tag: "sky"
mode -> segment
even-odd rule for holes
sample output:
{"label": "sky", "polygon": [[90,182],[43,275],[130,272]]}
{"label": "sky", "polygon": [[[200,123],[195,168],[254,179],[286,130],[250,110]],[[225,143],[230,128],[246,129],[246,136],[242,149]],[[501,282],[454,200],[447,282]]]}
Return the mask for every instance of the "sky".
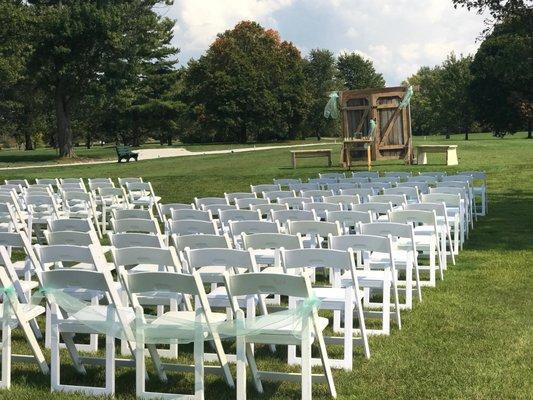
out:
{"label": "sky", "polygon": [[384,75],[388,85],[398,85],[422,66],[433,66],[441,63],[452,50],[456,54],[474,54],[479,44],[477,39],[484,27],[484,17],[466,9],[454,9],[451,0],[175,0],[174,5],[161,10],[163,14],[176,20],[174,31],[174,45],[180,49],[179,60],[183,66],[192,58],[197,58],[203,54],[219,33],[231,28],[241,20],[251,20],[259,22],[263,27],[277,29],[282,39],[292,42],[306,56],[312,48],[327,48],[337,55],[345,52],[356,52],[373,61],[376,69]]}

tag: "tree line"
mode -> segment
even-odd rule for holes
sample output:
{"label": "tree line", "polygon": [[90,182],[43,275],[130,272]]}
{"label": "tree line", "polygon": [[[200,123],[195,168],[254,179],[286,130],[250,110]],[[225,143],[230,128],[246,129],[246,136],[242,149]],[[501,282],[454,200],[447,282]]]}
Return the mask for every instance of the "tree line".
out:
{"label": "tree line", "polygon": [[[331,91],[385,86],[385,81],[371,61],[355,53],[335,55],[327,49],[313,49],[304,58],[292,43],[281,39],[277,32],[250,21],[239,22],[234,28],[219,34],[203,55],[182,67],[178,66],[179,49],[172,45],[174,21],[157,12],[173,2],[167,0],[0,0],[0,132],[5,143],[16,143],[29,151],[41,143],[57,148],[60,156],[72,156],[75,144],[122,143],[138,146],[150,137],[170,145],[176,139],[185,142],[255,142],[338,135],[338,121],[323,118],[323,109]],[[485,37],[475,57],[457,57],[452,54],[439,66],[422,68],[405,82],[418,88],[412,101],[413,131],[417,134],[469,132],[476,128],[491,129],[500,135],[531,125],[531,10],[524,5],[525,12],[508,11]],[[463,4],[473,8],[481,5]]]}

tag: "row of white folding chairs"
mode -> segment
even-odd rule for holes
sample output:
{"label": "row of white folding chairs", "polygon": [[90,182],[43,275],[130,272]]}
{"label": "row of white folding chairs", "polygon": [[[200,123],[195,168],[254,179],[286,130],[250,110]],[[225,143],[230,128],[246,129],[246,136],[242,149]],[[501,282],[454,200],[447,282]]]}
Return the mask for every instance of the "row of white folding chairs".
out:
{"label": "row of white folding chairs", "polygon": [[[83,289],[91,291],[98,290],[95,283],[95,273],[99,274],[98,282],[108,281],[107,287],[108,295],[117,304],[120,299],[117,293],[113,294],[113,290],[108,269],[102,265],[98,266],[102,259],[98,255],[98,249],[92,245],[87,248],[69,246],[53,246],[37,248],[40,260],[44,264],[55,264],[67,261],[71,262],[92,263],[96,266],[95,271],[65,269],[49,272],[43,271],[42,276],[45,286],[49,289],[62,285],[65,287],[72,288],[78,285]],[[59,378],[60,367],[59,362],[59,335],[62,331],[67,333],[78,330],[84,333],[92,332],[75,321],[66,319],[57,306],[52,305],[52,389],[66,391],[83,391],[93,394],[112,394],[114,390],[114,338],[106,338],[106,384],[104,388],[81,387],[61,384]],[[144,364],[144,351],[136,351],[137,379],[137,389],[140,396],[144,395],[144,373],[138,371]],[[154,249],[140,248],[136,253],[138,258],[136,262],[143,262],[147,257],[146,253],[155,251]],[[197,279],[196,292],[189,292],[176,284],[176,293],[188,293],[198,296],[200,291],[197,289],[202,286]],[[138,283],[144,280],[144,288],[149,287],[150,273],[140,273],[144,276],[137,275]],[[173,287],[171,283],[175,278],[168,274],[164,276],[165,288]],[[131,254],[122,256],[122,263],[130,265],[134,263]],[[203,351],[200,351],[200,358],[196,357],[199,353],[195,351],[195,360],[197,365],[201,364],[203,359]],[[226,378],[232,380],[227,369],[227,363],[223,361],[222,365],[225,370]],[[162,291],[160,284],[152,290],[139,290],[139,292]],[[76,367],[79,371],[84,369],[77,359]],[[262,283],[265,289],[263,277],[256,277],[257,281]],[[124,253],[133,253],[135,249],[124,249]],[[188,291],[192,288],[190,278],[187,282]],[[204,301],[201,308],[205,310],[209,303]],[[75,347],[70,346],[69,351],[76,353]],[[219,357],[224,352],[219,345]],[[120,255],[114,255],[116,260],[121,260]],[[307,379],[307,374],[303,373],[303,380]],[[137,274],[125,275],[133,278]],[[293,340],[293,344],[299,344],[297,340]],[[226,279],[227,285],[231,286],[228,279]],[[291,295],[291,293],[281,293],[278,294]],[[250,294],[257,294],[253,290]],[[283,280],[290,279],[284,276]],[[132,281],[127,279],[129,285]],[[202,336],[202,348],[204,339]]]}

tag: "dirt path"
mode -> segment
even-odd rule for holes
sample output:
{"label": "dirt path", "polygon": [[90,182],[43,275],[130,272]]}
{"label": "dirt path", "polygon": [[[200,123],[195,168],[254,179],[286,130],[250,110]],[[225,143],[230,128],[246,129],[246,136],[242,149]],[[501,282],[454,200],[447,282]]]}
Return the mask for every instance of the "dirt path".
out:
{"label": "dirt path", "polygon": [[[322,146],[335,143],[331,142],[325,142],[323,143],[319,143],[296,145],[288,145],[268,146],[252,147],[218,150],[199,152],[192,152],[183,148],[176,148],[144,149],[136,150],[139,154],[139,160],[148,160],[162,158],[189,156],[197,156],[217,154],[222,154],[269,150],[276,149],[305,147],[316,146]],[[3,167],[0,170],[13,170],[39,168],[67,167],[69,166],[90,165],[114,163],[118,162],[114,159],[112,160],[103,160],[99,161],[66,163],[67,164],[48,164],[34,165]]]}

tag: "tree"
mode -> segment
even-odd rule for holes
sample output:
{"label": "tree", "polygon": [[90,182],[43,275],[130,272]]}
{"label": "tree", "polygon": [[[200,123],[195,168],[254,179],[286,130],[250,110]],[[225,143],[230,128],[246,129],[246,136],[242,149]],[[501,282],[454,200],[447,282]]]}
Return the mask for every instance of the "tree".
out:
{"label": "tree", "polygon": [[385,87],[385,81],[381,73],[377,73],[375,69],[372,61],[364,58],[360,55],[355,53],[345,53],[338,56],[337,65],[339,80],[344,84],[345,88],[350,90],[354,89],[377,88]]}
{"label": "tree", "polygon": [[496,136],[503,136],[507,133],[513,133],[527,127],[529,139],[532,135],[531,131],[533,102],[533,86],[531,78],[533,49],[533,40],[531,25],[532,11],[516,17],[511,17],[494,27],[493,31],[481,44],[474,58],[471,68],[473,79],[470,89],[470,95],[475,106],[477,118],[484,124],[491,128]]}
{"label": "tree", "polygon": [[125,82],[137,79],[142,72],[143,65],[151,60],[175,52],[169,44],[173,23],[157,14],[152,8],[160,2],[156,0],[109,1],[93,0],[29,0],[36,16],[33,42],[34,50],[30,62],[30,70],[42,88],[54,97],[57,126],[57,144],[60,156],[73,156],[73,135],[71,125],[72,110],[79,104],[87,90],[96,84],[108,79]]}
{"label": "tree", "polygon": [[438,108],[436,95],[439,78],[440,67],[429,67],[425,66],[419,69],[417,73],[408,78],[404,83],[406,86],[411,85],[418,88],[411,100],[411,108],[412,130],[413,135],[429,135],[438,133],[439,129],[438,118],[436,110]]}
{"label": "tree", "polygon": [[475,121],[474,114],[474,108],[469,95],[469,90],[472,80],[470,68],[472,61],[472,56],[462,57],[457,58],[453,53],[446,58],[438,72],[438,84],[436,88],[437,104],[439,128],[447,134],[459,132],[465,134],[465,140],[468,140],[468,135]]}
{"label": "tree", "polygon": [[306,80],[308,99],[308,109],[306,119],[306,127],[310,134],[318,137],[323,136],[335,136],[338,126],[337,122],[330,119],[325,119],[323,115],[323,111],[328,99],[327,93],[341,89],[340,85],[336,79],[336,61],[332,52],[326,49],[312,49],[304,62],[304,69]]}
{"label": "tree", "polygon": [[476,9],[479,14],[486,12],[487,10],[497,23],[507,18],[518,16],[531,7],[526,4],[531,2],[527,0],[452,0],[454,7],[465,7],[469,10]]}
{"label": "tree", "polygon": [[239,23],[232,29],[220,34],[204,55],[197,60],[190,61],[184,79],[184,99],[188,104],[193,130],[182,139],[189,141],[237,141],[243,143],[252,140],[262,141],[292,137],[302,117],[303,90],[305,90],[300,53],[291,43],[282,41],[276,31],[266,30],[254,22],[244,21]]}
{"label": "tree", "polygon": [[456,57],[452,52],[441,65],[432,68],[428,67],[423,67],[414,75],[409,78],[405,83],[419,88],[411,101],[412,123],[413,135],[423,135],[445,133],[448,137],[453,133],[461,132],[465,134],[465,140],[468,140],[468,134],[475,122],[474,108],[469,96],[469,91],[472,80],[470,69],[472,57]]}

